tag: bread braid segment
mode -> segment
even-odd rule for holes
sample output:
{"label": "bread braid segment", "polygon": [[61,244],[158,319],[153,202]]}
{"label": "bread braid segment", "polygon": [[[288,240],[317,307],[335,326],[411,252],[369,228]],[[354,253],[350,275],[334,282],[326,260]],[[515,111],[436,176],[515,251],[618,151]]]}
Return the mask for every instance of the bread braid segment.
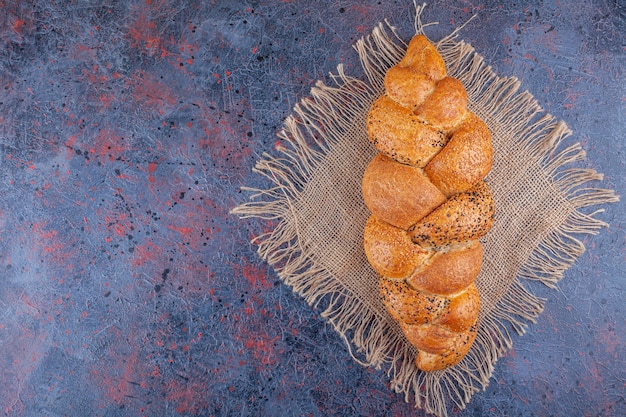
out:
{"label": "bread braid segment", "polygon": [[429,180],[420,169],[406,165],[400,164],[379,152],[369,163],[363,175],[362,184],[362,192],[365,204],[374,215],[386,222],[402,229],[407,229],[426,216],[446,201],[446,197]]}
{"label": "bread braid segment", "polygon": [[374,102],[367,116],[368,135],[371,141],[380,152],[393,159],[403,164],[421,168],[425,167],[447,143],[447,136],[442,132],[435,129],[420,119],[408,108],[401,105],[385,94]]}
{"label": "bread braid segment", "polygon": [[444,60],[424,35],[418,35],[412,39],[402,60],[385,75],[385,93],[372,104],[366,123],[369,139],[379,151],[365,170],[362,183],[364,202],[372,214],[364,228],[364,248],[368,261],[380,276],[379,287],[382,301],[392,318],[398,322],[407,340],[418,349],[416,366],[425,371],[439,370],[459,363],[469,350],[477,334],[480,296],[474,282],[482,264],[482,247],[477,239],[485,235],[492,226],[495,207],[491,192],[483,180],[491,168],[493,153],[489,129],[479,117],[467,109],[467,94],[461,82],[446,75]]}
{"label": "bread braid segment", "polygon": [[492,228],[495,205],[491,191],[484,181],[479,181],[474,187],[466,192],[457,195],[449,199],[421,219],[409,228],[408,232],[413,242],[424,247],[440,247],[454,243],[477,239],[485,235]]}

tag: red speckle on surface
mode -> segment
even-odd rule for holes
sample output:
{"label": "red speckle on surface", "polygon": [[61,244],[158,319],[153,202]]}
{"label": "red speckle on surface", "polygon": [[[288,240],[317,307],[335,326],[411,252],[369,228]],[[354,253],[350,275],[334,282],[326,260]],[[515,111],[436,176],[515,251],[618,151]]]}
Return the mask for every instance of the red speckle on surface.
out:
{"label": "red speckle on surface", "polygon": [[[99,66],[95,66],[90,69],[84,68],[82,69],[81,73],[84,77],[90,84],[94,84],[103,83],[107,81],[107,77],[105,75],[99,74]],[[68,111],[65,108],[64,111]]]}
{"label": "red speckle on surface", "polygon": [[539,33],[534,42],[537,46],[545,49],[555,54],[559,53],[559,46],[560,41],[558,41],[559,36],[557,32],[552,25],[547,24],[542,27],[538,30],[534,31]]}
{"label": "red speckle on surface", "polygon": [[272,285],[268,280],[267,274],[267,270],[259,268],[249,264],[245,264],[241,269],[242,274],[247,280],[251,286],[255,289],[266,289],[271,287]]}
{"label": "red speckle on surface", "polygon": [[150,183],[155,183],[155,179],[154,174],[156,172],[157,168],[157,164],[156,162],[152,162],[148,164],[147,172],[149,173],[148,180]]}
{"label": "red speckle on surface", "polygon": [[74,260],[75,262],[75,255],[71,248],[67,248],[67,236],[65,242],[59,238],[59,231],[52,226],[48,222],[42,221],[33,223],[31,227],[33,234],[33,239],[31,242],[31,253],[33,257],[43,255],[47,261],[57,265],[62,265],[68,271],[75,269]]}
{"label": "red speckle on surface", "polygon": [[277,342],[280,340],[280,336],[276,336],[271,339],[266,333],[255,333],[246,339],[244,345],[247,351],[251,353],[253,358],[257,364],[265,366],[276,365],[279,357],[282,351],[277,351],[276,346]]}
{"label": "red speckle on surface", "polygon": [[[101,230],[109,233],[113,233],[119,237],[125,237],[127,233],[129,233],[133,226],[132,221],[128,213],[113,211],[108,214],[103,214],[99,227]],[[96,212],[100,212],[99,208]]]}
{"label": "red speckle on surface", "polygon": [[158,111],[160,115],[169,114],[173,109],[173,107],[176,102],[176,95],[171,87],[148,74],[140,72],[134,75],[131,85],[133,89],[133,97],[136,102],[143,106],[147,107],[149,111]]}
{"label": "red speckle on surface", "polygon": [[27,161],[20,158],[14,156],[10,154],[6,154],[6,159],[9,160],[15,161],[19,164],[26,166],[31,170],[35,169],[35,167],[32,161]]}
{"label": "red speckle on surface", "polygon": [[98,98],[99,102],[103,105],[104,109],[108,109],[111,107],[111,103],[115,102],[118,98],[112,93],[103,93],[98,96]]}
{"label": "red speckle on surface", "polygon": [[135,249],[132,258],[132,263],[133,267],[140,267],[157,263],[163,256],[162,247],[158,245],[151,241],[147,241],[139,245]]}
{"label": "red speckle on surface", "polygon": [[128,85],[132,90],[132,97],[138,104],[157,111],[161,114],[169,114],[175,105],[177,96],[170,86],[160,81],[154,76],[143,71],[138,71],[131,76]]}
{"label": "red speckle on surface", "polygon": [[25,21],[22,19],[18,18],[17,20],[16,18],[13,24],[13,28],[15,31],[15,32],[19,33],[23,25],[24,27]]}
{"label": "red speckle on surface", "polygon": [[620,347],[622,347],[622,343],[615,330],[615,329],[610,327],[602,329],[598,332],[596,341],[599,347],[604,351],[612,355],[615,360],[619,362],[619,357]]}
{"label": "red speckle on surface", "polygon": [[190,239],[190,238],[195,231],[195,229],[191,227],[183,226],[178,226],[168,225],[167,227],[171,230],[172,230],[180,234],[182,239]]}
{"label": "red speckle on surface", "polygon": [[569,110],[570,109],[576,106],[577,103],[577,99],[581,96],[580,93],[578,93],[568,92],[568,93],[565,97],[565,102],[563,105],[564,108]]}
{"label": "red speckle on surface", "polygon": [[96,384],[103,392],[106,398],[111,402],[117,404],[121,404],[127,401],[129,397],[132,399],[136,385],[142,385],[136,381],[135,369],[139,369],[138,351],[134,349],[130,354],[120,355],[116,355],[112,359],[115,364],[109,367],[97,366],[93,366],[90,370],[89,374]]}
{"label": "red speckle on surface", "polygon": [[113,129],[108,127],[102,127],[99,131],[95,139],[95,147],[93,150],[96,155],[107,158],[110,162],[122,158],[123,154],[131,150],[132,149],[128,138],[123,137]]}
{"label": "red speckle on surface", "polygon": [[144,51],[150,56],[158,55],[162,58],[168,55],[168,52],[164,44],[158,29],[156,21],[151,19],[148,15],[149,9],[147,10],[138,10],[135,17],[132,22],[128,33],[131,39],[131,46]]}
{"label": "red speckle on surface", "polygon": [[543,68],[546,72],[550,80],[554,79],[553,78],[553,74],[552,70],[547,64],[543,63],[540,62],[537,57],[530,53],[526,53],[522,56],[526,59],[534,62],[535,63],[540,63]]}
{"label": "red speckle on surface", "polygon": [[208,405],[204,399],[210,390],[206,381],[199,380],[189,381],[185,381],[181,378],[167,381],[167,391],[165,396],[165,400],[174,404],[177,412],[182,414],[201,415]]}
{"label": "red speckle on surface", "polygon": [[[237,116],[233,114],[221,115],[216,115],[214,111],[205,106],[203,106],[203,117],[198,121],[206,136],[198,141],[202,149],[208,151],[213,159],[228,167],[238,167],[246,165],[252,155],[252,151],[249,145],[250,141],[246,137],[242,137],[233,130],[233,126],[237,124]],[[243,129],[250,131],[251,127],[243,125]]]}
{"label": "red speckle on surface", "polygon": [[244,307],[244,313],[248,316],[252,316],[254,313],[255,315],[255,309],[254,309],[251,301],[249,300],[247,300]]}
{"label": "red speckle on surface", "polygon": [[73,149],[77,140],[78,136],[79,135],[70,135],[65,143],[65,145],[68,149],[67,150],[67,154],[68,158],[74,155],[74,153]]}

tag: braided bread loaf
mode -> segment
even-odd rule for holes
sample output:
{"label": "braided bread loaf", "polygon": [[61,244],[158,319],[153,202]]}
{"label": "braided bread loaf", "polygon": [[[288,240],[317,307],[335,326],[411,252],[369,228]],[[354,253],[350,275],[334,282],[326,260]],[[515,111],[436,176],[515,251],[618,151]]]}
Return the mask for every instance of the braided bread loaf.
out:
{"label": "braided bread loaf", "polygon": [[380,276],[380,294],[389,313],[399,324],[408,341],[419,350],[415,366],[424,371],[439,370],[457,364],[466,355],[476,336],[480,297],[474,281],[482,265],[482,247],[477,239],[486,234],[491,227],[495,208],[491,192],[483,180],[491,168],[493,154],[489,129],[480,118],[467,109],[467,93],[461,82],[446,75],[445,64],[438,52],[425,36],[417,35],[410,41],[405,57],[387,72],[384,81],[385,93],[373,103],[367,117],[368,136],[379,152],[368,165],[362,179],[363,198],[371,214],[364,231],[364,249],[369,262]]}

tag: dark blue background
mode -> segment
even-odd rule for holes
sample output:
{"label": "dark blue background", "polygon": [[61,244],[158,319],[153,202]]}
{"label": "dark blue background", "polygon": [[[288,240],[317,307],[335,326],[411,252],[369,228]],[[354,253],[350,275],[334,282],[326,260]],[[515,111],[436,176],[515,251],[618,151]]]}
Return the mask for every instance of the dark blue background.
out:
{"label": "dark blue background", "polygon": [[[9,416],[410,416],[423,414],[390,390],[386,373],[357,365],[336,333],[258,258],[248,240],[272,228],[271,221],[240,221],[227,212],[248,198],[239,187],[269,185],[250,170],[263,152],[273,152],[282,120],[313,85],[342,63],[349,75],[362,76],[353,43],[387,18],[407,41],[412,34],[414,9],[411,1],[85,1],[0,1],[0,413]],[[498,74],[516,76],[547,111],[566,121],[589,155],[584,165],[607,174],[597,185],[625,194],[624,169],[626,7],[618,1],[467,1],[430,1],[422,18],[424,22],[439,21],[426,32],[437,40],[478,13],[459,35],[481,53]],[[524,337],[514,337],[514,348],[499,361],[488,389],[475,395],[465,411],[451,410],[457,416],[626,416],[625,315],[625,206],[618,202],[597,216],[612,225],[597,236],[581,236],[588,250],[566,274],[556,291],[531,283],[532,290],[547,299],[545,311]]]}

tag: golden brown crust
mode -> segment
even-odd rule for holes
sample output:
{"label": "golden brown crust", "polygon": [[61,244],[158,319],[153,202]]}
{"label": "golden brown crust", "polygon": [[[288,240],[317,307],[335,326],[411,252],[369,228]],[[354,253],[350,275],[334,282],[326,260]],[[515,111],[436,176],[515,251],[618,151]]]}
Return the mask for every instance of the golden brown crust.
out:
{"label": "golden brown crust", "polygon": [[449,298],[449,303],[447,307],[437,319],[435,323],[454,332],[464,332],[475,324],[480,308],[480,293],[473,282],[466,290],[453,297]]}
{"label": "golden brown crust", "polygon": [[[380,276],[379,287],[383,303],[389,313],[394,319],[407,325],[430,324],[444,329],[446,334],[464,332],[474,325],[480,308],[480,296],[476,287],[473,283],[465,289],[452,297],[418,291],[414,289],[404,281]],[[413,329],[417,334],[421,334],[418,330]]]}
{"label": "golden brown crust", "polygon": [[467,116],[461,124],[454,130],[450,139],[445,146],[428,164],[425,168],[425,172],[433,184],[439,188],[447,197],[469,190],[474,184],[483,179],[491,169],[493,153],[490,131],[485,123],[473,113],[468,112]]}
{"label": "golden brown crust", "polygon": [[413,37],[409,43],[405,55],[397,66],[409,67],[425,74],[432,80],[437,81],[445,77],[446,73],[445,63],[432,43],[423,35],[418,35]]}
{"label": "golden brown crust", "polygon": [[446,145],[446,136],[422,122],[408,109],[400,105],[384,94],[373,103],[367,117],[367,127],[369,139],[379,151],[398,162],[412,166],[423,167]]}
{"label": "golden brown crust", "polygon": [[474,280],[480,271],[483,253],[481,244],[475,240],[462,245],[458,245],[447,250],[437,252],[420,265],[407,279],[407,283],[417,290],[435,294],[452,295],[468,287]]}
{"label": "golden brown crust", "polygon": [[378,218],[392,225],[402,229],[406,229],[429,213],[436,207],[440,205],[445,201],[445,197],[428,179],[419,169],[400,164],[379,153],[374,157],[365,170],[362,181],[362,192],[366,206]]}
{"label": "golden brown crust", "polygon": [[379,289],[382,301],[389,313],[399,324],[408,341],[419,350],[415,363],[418,368],[425,371],[440,370],[459,363],[467,353],[476,336],[481,294],[473,283],[480,270],[483,256],[482,247],[477,240],[489,230],[493,222],[494,204],[491,192],[483,180],[491,168],[493,153],[490,133],[485,123],[467,109],[467,92],[459,80],[447,76],[443,59],[424,35],[412,39],[402,60],[388,71],[384,78],[385,94],[374,102],[367,117],[367,134],[379,153],[366,168],[362,184],[363,198],[372,215],[365,225],[364,240],[365,253],[372,267],[380,274]]}
{"label": "golden brown crust", "polygon": [[450,348],[446,351],[440,354],[431,353],[424,350],[419,351],[415,362],[417,367],[422,370],[427,372],[441,370],[457,364],[463,359],[471,347],[476,337],[478,328],[475,324],[468,330],[461,333],[457,333],[450,339]]}
{"label": "golden brown crust", "polygon": [[467,111],[467,106],[468,100],[466,91],[462,83],[457,79],[450,77],[445,77],[437,83],[433,92],[414,112],[418,118],[436,129],[446,132],[451,130],[464,118]]}
{"label": "golden brown crust", "polygon": [[408,341],[415,346],[418,350],[436,354],[443,354],[450,350],[451,346],[450,342],[454,340],[458,337],[458,333],[452,331],[432,323],[420,324],[408,324],[401,321],[400,326]]}
{"label": "golden brown crust", "polygon": [[364,230],[364,248],[366,256],[370,264],[379,274],[393,278],[400,278],[408,275],[432,253],[424,249],[417,245],[413,244],[406,231],[393,226],[383,221],[372,215],[366,223]]}
{"label": "golden brown crust", "polygon": [[409,67],[395,66],[388,70],[385,76],[384,81],[385,90],[388,97],[395,102],[412,112],[418,106],[432,93],[435,87],[435,82],[425,74],[417,71]]}
{"label": "golden brown crust", "polygon": [[481,181],[471,189],[448,200],[408,230],[413,242],[424,247],[437,247],[470,240],[475,240],[485,235],[490,229],[493,223],[493,218],[495,207],[492,194],[485,182]]}
{"label": "golden brown crust", "polygon": [[396,320],[410,325],[421,324],[426,324],[445,314],[450,308],[451,300],[446,297],[433,294],[426,294],[418,292],[413,289],[403,281],[389,279],[385,277],[381,277],[379,283],[382,300],[391,316]]}

